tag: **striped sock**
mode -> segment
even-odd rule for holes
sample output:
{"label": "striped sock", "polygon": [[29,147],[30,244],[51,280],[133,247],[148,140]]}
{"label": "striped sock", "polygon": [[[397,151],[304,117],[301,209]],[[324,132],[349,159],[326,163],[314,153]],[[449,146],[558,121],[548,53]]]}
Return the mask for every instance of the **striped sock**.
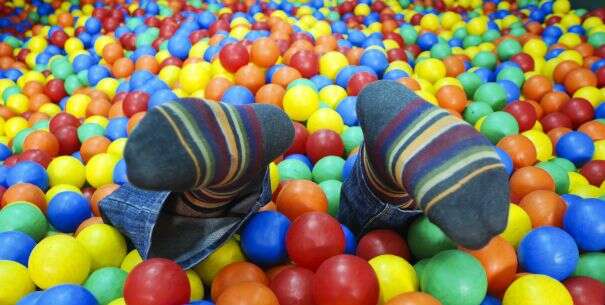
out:
{"label": "striped sock", "polygon": [[127,165],[127,173],[130,182],[141,188],[153,190],[165,190],[181,192],[183,201],[190,203],[190,207],[203,214],[211,214],[231,202],[233,198],[242,193],[254,179],[263,174],[267,165],[290,146],[294,134],[292,123],[283,112],[274,106],[259,104],[237,106],[194,99],[182,99],[177,102],[163,104],[149,111],[130,136],[124,155]]}
{"label": "striped sock", "polygon": [[465,247],[476,248],[483,246],[495,235],[500,233],[506,226],[509,197],[507,184],[508,177],[500,160],[489,141],[468,124],[447,112],[423,100],[398,82],[380,81],[367,86],[358,97],[357,109],[359,118],[365,137],[365,148],[361,156],[368,183],[377,196],[386,201],[398,204],[405,208],[419,208],[452,239]]}

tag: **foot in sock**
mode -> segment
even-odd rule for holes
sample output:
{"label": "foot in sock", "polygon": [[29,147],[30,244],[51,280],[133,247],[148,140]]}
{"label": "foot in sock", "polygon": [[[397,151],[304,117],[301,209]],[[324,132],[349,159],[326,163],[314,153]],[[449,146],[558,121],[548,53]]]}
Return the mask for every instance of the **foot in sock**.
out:
{"label": "foot in sock", "polygon": [[211,212],[230,201],[235,197],[265,170],[266,166],[289,147],[293,139],[294,132],[292,123],[282,111],[276,107],[264,104],[257,104],[236,106],[223,103],[210,102],[196,99],[182,99],[175,102],[167,103],[150,110],[134,130],[129,139],[124,155],[127,166],[127,174],[130,182],[140,188],[154,190],[186,192],[186,197],[201,212]]}
{"label": "foot in sock", "polygon": [[357,110],[359,119],[365,138],[365,145],[361,158],[369,185],[376,195],[383,200],[409,207],[408,192],[418,208],[422,209],[432,222],[439,226],[449,237],[462,246],[475,249],[483,246],[494,236],[502,232],[506,226],[509,200],[508,177],[500,160],[491,143],[471,126],[447,112],[423,100],[401,84],[391,81],[379,81],[367,86],[358,97]]}

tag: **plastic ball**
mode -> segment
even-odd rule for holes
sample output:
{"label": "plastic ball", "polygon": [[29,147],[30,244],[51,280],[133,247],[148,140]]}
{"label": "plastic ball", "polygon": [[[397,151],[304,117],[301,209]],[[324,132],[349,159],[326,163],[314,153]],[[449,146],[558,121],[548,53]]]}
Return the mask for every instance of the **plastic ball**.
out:
{"label": "plastic ball", "polygon": [[46,211],[47,205],[44,192],[38,187],[32,184],[26,183],[19,183],[12,186],[5,190],[2,195],[2,199],[0,203],[1,206],[6,206],[11,203],[19,201],[23,201],[27,202],[32,203],[38,207],[41,211]]}
{"label": "plastic ball", "polygon": [[419,286],[414,268],[405,260],[398,256],[387,254],[374,257],[368,262],[376,274],[378,280],[380,292],[379,301],[381,303],[386,303],[398,295],[403,293],[416,291]]}
{"label": "plastic ball", "polygon": [[338,222],[328,214],[316,212],[309,212],[298,217],[292,224],[286,236],[286,247],[289,257],[298,265],[313,270],[317,269],[322,262],[332,256],[344,253],[345,247],[345,241],[344,234]]}
{"label": "plastic ball", "polygon": [[371,231],[364,235],[358,242],[356,255],[369,261],[370,260],[377,256],[389,254],[401,257],[407,260],[411,260],[411,256],[407,244],[396,231],[383,229],[381,230],[377,230]]}
{"label": "plastic ball", "polygon": [[514,247],[517,248],[520,242],[526,235],[526,234],[532,230],[532,225],[531,220],[527,213],[520,207],[514,204],[509,204],[509,215],[507,225],[504,231],[499,235],[502,237],[509,243]]}
{"label": "plastic ball", "polygon": [[335,156],[326,156],[318,161],[314,166],[312,171],[313,179],[316,183],[320,183],[327,180],[335,180],[342,181],[342,171],[344,166],[345,160],[339,157]]}
{"label": "plastic ball", "polygon": [[10,186],[20,183],[30,183],[39,187],[40,189],[45,190],[48,188],[48,176],[45,169],[37,163],[29,161],[23,161],[25,162],[20,162],[10,168],[7,174],[6,183]]}
{"label": "plastic ball", "polygon": [[263,266],[274,266],[284,262],[287,258],[285,246],[285,240],[287,231],[290,225],[290,221],[281,213],[272,211],[264,211],[253,216],[246,224],[243,228],[241,235],[241,241],[242,249],[248,259],[257,264]]}
{"label": "plastic ball", "polygon": [[169,260],[157,258],[153,258],[142,263],[137,266],[129,273],[124,286],[124,298],[127,304],[138,305],[179,305],[188,303],[190,296],[190,288],[188,279],[186,274],[179,265]]}
{"label": "plastic ball", "polygon": [[16,231],[8,231],[0,233],[0,260],[5,260],[18,262],[24,266],[28,266],[28,260],[31,252],[37,243],[28,235],[22,232]]}
{"label": "plastic ball", "polygon": [[407,235],[407,241],[411,252],[414,257],[418,259],[429,258],[443,251],[455,248],[455,244],[449,239],[441,229],[431,222],[427,217],[421,216],[410,225]]}
{"label": "plastic ball", "polygon": [[518,205],[529,215],[533,228],[545,226],[552,226],[561,227],[563,223],[563,217],[567,211],[567,206],[561,197],[552,191],[541,190],[537,190],[525,195]]}
{"label": "plastic ball", "polygon": [[278,299],[272,291],[266,286],[262,284],[254,282],[243,282],[228,288],[221,295],[215,305],[279,305]]}
{"label": "plastic ball", "polygon": [[319,109],[312,114],[310,116],[307,121],[307,130],[311,133],[322,129],[326,129],[331,130],[339,134],[341,133],[344,127],[343,120],[337,111],[327,108],[322,108],[324,109]]}
{"label": "plastic ball", "polygon": [[534,274],[527,275],[524,275],[515,280],[507,290],[504,295],[503,300],[503,305],[570,305],[574,304],[570,294],[563,284],[552,278],[544,275]]}
{"label": "plastic ball", "polygon": [[587,277],[571,277],[564,282],[565,287],[569,290],[575,305],[590,305],[603,304],[605,301],[605,284],[602,283],[594,279]]}
{"label": "plastic ball", "polygon": [[322,129],[315,132],[308,136],[306,143],[306,152],[311,161],[315,163],[322,158],[326,156],[332,155],[337,156],[342,156],[344,149],[344,145],[340,136],[336,132],[329,130]]}
{"label": "plastic ball", "polygon": [[442,61],[435,59],[427,59],[419,62],[415,67],[415,72],[420,77],[429,81],[433,83],[440,79],[444,78],[446,75],[446,68]]}
{"label": "plastic ball", "polygon": [[105,153],[95,155],[91,158],[86,166],[86,179],[89,184],[97,188],[109,184],[113,182],[113,170],[115,166],[119,160],[115,156]]}
{"label": "plastic ball", "polygon": [[127,274],[124,270],[113,267],[108,267],[106,268],[102,268],[95,271],[90,275],[84,284],[83,287],[92,293],[100,305],[108,305],[110,302],[123,296],[123,289]]}
{"label": "plastic ball", "polygon": [[312,296],[312,286],[313,272],[303,268],[297,267],[288,267],[277,274],[271,281],[270,288],[275,293],[280,305],[312,305],[314,304]]}
{"label": "plastic ball", "polygon": [[287,158],[278,164],[279,179],[280,181],[297,180],[310,180],[312,177],[312,172],[307,164],[300,160],[291,158]]}
{"label": "plastic ball", "polygon": [[297,86],[287,90],[283,99],[283,105],[285,113],[292,119],[298,121],[306,121],[319,107],[319,97],[316,91],[312,88],[305,86]]}
{"label": "plastic ball", "polygon": [[555,147],[558,156],[572,161],[576,166],[580,166],[590,160],[594,153],[594,144],[591,138],[582,132],[577,132],[570,132],[562,136],[557,143]]}
{"label": "plastic ball", "polygon": [[605,210],[601,208],[604,201],[596,199],[584,199],[577,203],[569,206],[563,221],[563,227],[574,239],[580,249],[584,251],[602,251],[605,247],[605,230],[601,229],[605,220]]}
{"label": "plastic ball", "polygon": [[234,239],[230,239],[221,246],[193,269],[200,275],[205,285],[210,285],[220,270],[226,266],[232,263],[245,260],[244,255],[238,244]]}
{"label": "plastic ball", "polygon": [[212,299],[216,301],[227,289],[238,284],[246,282],[256,282],[264,285],[268,285],[269,281],[265,273],[258,267],[252,263],[244,262],[237,262],[227,266],[220,271],[212,283],[211,292]]}
{"label": "plastic ball", "polygon": [[248,63],[249,57],[248,50],[242,44],[236,43],[232,43],[224,46],[219,53],[219,57],[221,62],[221,65],[230,72],[234,73],[241,67]]}
{"label": "plastic ball", "polygon": [[526,195],[535,190],[546,190],[555,191],[556,186],[553,179],[550,176],[546,170],[532,166],[528,166],[519,169],[513,173],[510,180],[511,200],[514,202],[518,202]]}
{"label": "plastic ball", "polygon": [[482,248],[477,250],[464,250],[480,261],[487,275],[488,287],[488,292],[495,295],[501,295],[514,279],[518,264],[517,258],[514,247],[500,236],[495,236],[488,244]]}
{"label": "plastic ball", "polygon": [[119,267],[126,255],[126,242],[123,236],[114,228],[105,224],[94,224],[83,229],[76,237],[77,241],[88,251],[92,260],[91,270],[94,270],[105,267]]}
{"label": "plastic ball", "polygon": [[511,135],[503,137],[497,144],[497,148],[498,147],[503,150],[511,158],[514,168],[519,168],[534,165],[537,160],[537,156],[536,149],[532,142],[526,137],[522,135]]}
{"label": "plastic ball", "polygon": [[441,305],[441,302],[436,299],[430,295],[426,293],[420,292],[409,292],[398,295],[385,304],[386,305]]}
{"label": "plastic ball", "polygon": [[86,250],[75,238],[65,235],[60,234],[47,237],[38,243],[31,253],[29,260],[29,267],[30,275],[34,283],[39,287],[43,289],[47,289],[53,286],[66,283],[75,283],[79,284],[83,283],[89,274],[91,263],[91,258]]}
{"label": "plastic ball", "polygon": [[49,221],[54,228],[62,232],[74,232],[81,223],[92,215],[90,204],[86,198],[80,194],[72,192],[63,192],[56,195],[48,204],[48,217]]}
{"label": "plastic ball", "polygon": [[15,202],[5,207],[0,210],[0,232],[13,231],[19,231],[25,233],[35,240],[38,241],[44,237],[48,231],[48,223],[42,211],[34,205],[26,202]]}
{"label": "plastic ball", "polygon": [[16,304],[21,298],[35,290],[35,287],[28,273],[28,269],[22,265],[16,262],[8,260],[2,260],[0,263],[0,292],[0,301],[3,304]]}
{"label": "plastic ball", "polygon": [[66,284],[52,287],[44,292],[39,298],[36,304],[47,305],[55,304],[58,305],[98,305],[99,303],[89,291],[83,287],[78,285]]}
{"label": "plastic ball", "polygon": [[481,133],[487,137],[492,143],[497,143],[503,138],[510,135],[519,134],[519,126],[517,122],[513,116],[507,112],[499,111],[492,113],[488,114],[482,124],[480,129]]}
{"label": "plastic ball", "polygon": [[579,259],[579,251],[572,237],[564,231],[558,228],[552,227],[542,227],[533,230],[525,236],[519,245],[518,251],[520,265],[526,270],[533,273],[545,274],[559,280],[563,280],[570,276],[573,272]]}
{"label": "plastic ball", "polygon": [[330,51],[322,55],[319,62],[320,68],[320,73],[325,76],[332,80],[334,80],[339,71],[350,63],[347,60],[346,56],[339,52],[334,51]]}
{"label": "plastic ball", "polygon": [[35,305],[43,293],[43,291],[34,291],[26,295],[18,301],[17,305]]}

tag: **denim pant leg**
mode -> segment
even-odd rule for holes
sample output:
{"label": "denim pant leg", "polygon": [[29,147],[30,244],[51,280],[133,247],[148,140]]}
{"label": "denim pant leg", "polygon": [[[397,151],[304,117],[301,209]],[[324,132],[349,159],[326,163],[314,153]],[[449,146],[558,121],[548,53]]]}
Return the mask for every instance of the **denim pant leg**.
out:
{"label": "denim pant leg", "polygon": [[346,180],[342,187],[338,217],[340,222],[346,226],[359,238],[369,231],[377,229],[391,229],[401,232],[407,229],[408,225],[417,217],[422,214],[422,210],[407,210],[401,209],[398,205],[385,202],[376,197],[368,185],[359,156],[350,175]]}

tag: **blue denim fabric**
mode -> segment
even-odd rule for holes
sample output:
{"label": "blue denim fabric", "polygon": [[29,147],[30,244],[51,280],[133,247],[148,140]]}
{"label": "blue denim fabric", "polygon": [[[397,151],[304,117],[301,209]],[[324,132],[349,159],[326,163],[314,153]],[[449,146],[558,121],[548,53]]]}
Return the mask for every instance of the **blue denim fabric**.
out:
{"label": "blue denim fabric", "polygon": [[252,188],[256,190],[237,199],[235,203],[231,205],[225,216],[213,218],[199,218],[180,216],[162,210],[163,206],[170,199],[170,192],[158,192],[139,189],[130,184],[125,184],[100,202],[100,209],[105,222],[111,224],[128,237],[144,259],[155,257],[168,258],[174,260],[186,269],[193,267],[209,255],[238,231],[241,226],[255,213],[271,199],[271,193],[269,171],[267,170],[262,181]]}
{"label": "blue denim fabric", "polygon": [[376,197],[368,186],[363,170],[363,166],[359,163],[361,158],[358,158],[349,177],[342,185],[341,195],[338,218],[340,222],[349,228],[358,238],[371,230],[380,229],[392,229],[400,232],[404,232],[412,221],[417,217],[422,214],[422,210],[407,210],[401,209],[398,205],[385,202]]}
{"label": "blue denim fabric", "polygon": [[[103,218],[127,236],[138,250],[143,258],[162,257],[174,260],[185,268],[191,268],[204,259],[225,242],[255,213],[272,198],[268,169],[263,180],[257,187],[257,191],[237,199],[227,216],[214,218],[197,218],[175,215],[162,210],[164,203],[170,200],[170,193],[149,191],[139,189],[129,184],[124,185],[100,202],[100,206]],[[388,228],[403,231],[422,212],[418,210],[404,210],[395,205],[384,202],[373,195],[366,182],[362,167],[358,160],[355,165],[350,177],[344,182],[341,193],[339,221],[349,228],[358,237],[371,230]]]}

